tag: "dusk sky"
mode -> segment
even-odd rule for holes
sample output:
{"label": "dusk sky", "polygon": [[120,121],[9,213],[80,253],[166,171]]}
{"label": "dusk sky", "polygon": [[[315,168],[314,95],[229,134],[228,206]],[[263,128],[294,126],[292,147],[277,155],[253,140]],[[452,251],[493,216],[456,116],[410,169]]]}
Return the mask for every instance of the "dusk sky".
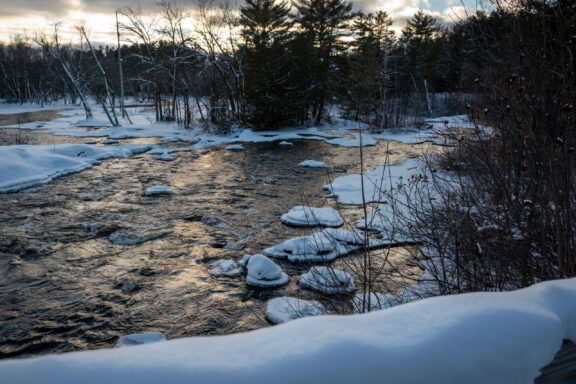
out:
{"label": "dusk sky", "polygon": [[[116,9],[128,6],[137,6],[150,13],[157,11],[156,0],[125,1],[107,0],[0,0],[0,40],[8,40],[12,35],[24,33],[32,37],[37,32],[44,30],[55,22],[64,22],[63,30],[83,22],[91,32],[92,40],[111,44],[115,38],[114,21],[114,13]],[[449,22],[456,19],[464,13],[461,0],[353,0],[356,9],[367,11],[386,10],[395,20],[395,26],[401,26],[405,24],[405,20],[421,8]],[[465,0],[468,7],[475,8],[473,0]],[[193,3],[180,0],[180,4],[193,4]]]}

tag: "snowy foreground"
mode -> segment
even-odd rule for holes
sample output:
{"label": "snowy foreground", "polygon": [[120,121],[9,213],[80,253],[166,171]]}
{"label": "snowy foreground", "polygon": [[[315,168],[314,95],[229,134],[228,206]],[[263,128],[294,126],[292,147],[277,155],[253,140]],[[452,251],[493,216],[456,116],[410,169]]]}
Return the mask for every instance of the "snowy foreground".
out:
{"label": "snowy foreground", "polygon": [[124,348],[83,352],[25,360],[0,361],[0,376],[3,382],[14,384],[115,383],[155,384],[160,383],[244,383],[248,384],[317,383],[482,383],[501,384],[532,383],[540,369],[550,363],[565,338],[576,342],[576,278],[542,283],[519,291],[503,293],[480,293],[432,298],[363,315],[343,316],[322,316],[295,320],[282,325],[241,334],[215,337],[197,337]]}

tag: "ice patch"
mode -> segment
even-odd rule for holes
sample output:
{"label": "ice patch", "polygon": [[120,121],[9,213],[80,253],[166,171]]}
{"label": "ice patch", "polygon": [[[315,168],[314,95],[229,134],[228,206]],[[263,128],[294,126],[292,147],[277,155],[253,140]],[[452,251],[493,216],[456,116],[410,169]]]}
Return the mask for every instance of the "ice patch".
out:
{"label": "ice patch", "polygon": [[294,144],[290,142],[286,141],[282,141],[278,143],[279,146],[284,147],[292,147]]}

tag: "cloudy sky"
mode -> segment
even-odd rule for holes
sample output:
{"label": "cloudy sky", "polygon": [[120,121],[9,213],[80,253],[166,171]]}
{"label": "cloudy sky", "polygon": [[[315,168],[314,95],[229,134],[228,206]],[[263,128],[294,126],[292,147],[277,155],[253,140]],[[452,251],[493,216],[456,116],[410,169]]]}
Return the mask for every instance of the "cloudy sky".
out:
{"label": "cloudy sky", "polygon": [[[12,35],[25,33],[29,36],[46,29],[55,22],[62,22],[69,27],[83,22],[91,32],[93,41],[113,43],[115,37],[114,32],[114,10],[126,6],[137,6],[148,12],[155,12],[157,0],[0,0],[0,40],[8,40]],[[463,4],[461,0],[353,0],[355,8],[366,11],[386,10],[395,20],[398,27],[402,26],[408,18],[421,8],[447,21],[454,20],[463,14]],[[474,8],[474,0],[464,0],[468,7]],[[185,0],[179,2],[185,4]]]}

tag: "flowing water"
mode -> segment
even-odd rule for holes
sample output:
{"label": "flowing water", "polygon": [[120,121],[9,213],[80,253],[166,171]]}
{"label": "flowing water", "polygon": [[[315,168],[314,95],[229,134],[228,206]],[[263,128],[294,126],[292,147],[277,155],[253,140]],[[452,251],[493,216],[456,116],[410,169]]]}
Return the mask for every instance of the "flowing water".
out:
{"label": "flowing water", "polygon": [[[299,141],[285,149],[274,143],[245,145],[246,152],[235,153],[220,149],[174,154],[175,162],[164,162],[145,154],[128,159],[113,159],[80,173],[60,178],[46,185],[17,193],[0,195],[0,358],[20,357],[75,350],[111,347],[120,335],[148,331],[161,331],[169,338],[233,333],[268,326],[262,313],[267,299],[282,295],[293,295],[303,298],[316,298],[315,294],[297,286],[296,277],[311,266],[279,262],[291,278],[290,284],[277,290],[248,289],[241,278],[214,278],[208,274],[209,263],[221,258],[239,259],[246,253],[256,253],[291,237],[307,234],[309,230],[286,227],[279,217],[295,205],[335,206],[334,200],[327,198],[322,187],[332,177],[359,172],[359,149],[332,146],[321,142]],[[383,142],[365,149],[366,168],[370,169],[387,161],[391,163],[421,154],[425,146]],[[407,249],[397,248],[390,257],[404,266],[405,273],[416,275],[420,272],[409,260]],[[166,197],[145,197],[142,190],[157,183],[172,186],[174,195]],[[117,230],[147,241],[133,245],[113,244],[108,237]],[[298,168],[297,164],[306,159],[321,160],[331,165],[330,174],[326,170]],[[362,214],[359,209],[347,208],[342,213],[352,222]]]}

